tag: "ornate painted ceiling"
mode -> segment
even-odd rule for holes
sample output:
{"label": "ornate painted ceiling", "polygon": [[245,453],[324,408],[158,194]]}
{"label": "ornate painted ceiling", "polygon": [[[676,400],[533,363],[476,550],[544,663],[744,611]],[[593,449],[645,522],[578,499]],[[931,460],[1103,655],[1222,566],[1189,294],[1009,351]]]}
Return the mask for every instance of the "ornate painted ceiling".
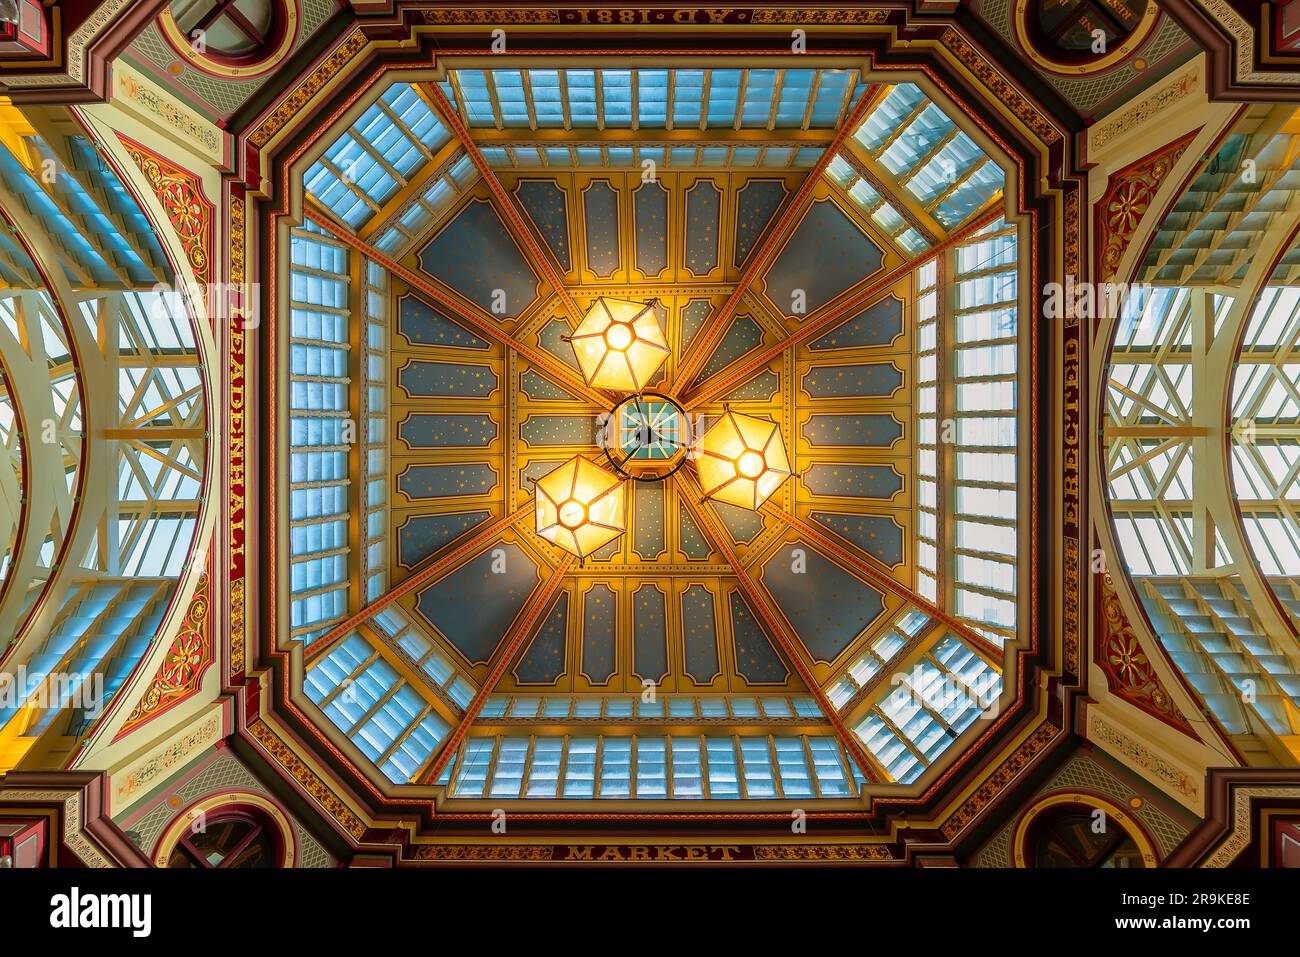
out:
{"label": "ornate painted ceiling", "polygon": [[[75,3],[51,23],[52,60],[29,31],[0,55],[0,435],[0,792],[53,796],[43,771],[91,771],[118,832],[109,856],[183,866],[210,862],[182,815],[235,808],[213,835],[254,834],[232,857],[311,865],[581,859],[685,843],[710,859],[978,864],[1236,859],[1223,848],[1284,860],[1298,824],[1283,819],[1268,849],[1242,838],[1232,795],[1296,763],[1300,728],[1296,416],[1298,141],[1294,77],[1300,4],[995,1],[776,7],[296,3],[288,0],[106,0],[99,17]],[[623,335],[656,353],[636,391],[598,374],[617,314]],[[747,500],[709,477],[752,453],[776,478]],[[1121,826],[1102,847],[1074,846],[1096,809]],[[103,684],[99,707],[51,696]],[[597,525],[597,545],[561,530]]]}
{"label": "ornate painted ceiling", "polygon": [[[1009,655],[1024,621],[1020,535],[1029,498],[1018,493],[1026,342],[1018,329],[1017,227],[1005,216],[1008,158],[931,85],[868,73],[846,61],[815,68],[540,69],[524,59],[489,70],[456,67],[370,88],[299,160],[305,221],[288,229],[289,634],[305,641],[305,695],[394,786],[449,781],[451,797],[726,798],[789,796],[849,797],[865,785],[909,785],[999,711]],[[533,484],[576,455],[601,462],[604,419],[620,398],[585,382],[569,335],[600,295],[653,307],[670,350],[646,389],[677,428],[701,434],[727,410],[775,423],[786,443],[792,476],[758,510],[706,499],[695,464],[630,483],[627,531],[578,562],[536,532]],[[599,781],[536,783],[514,765],[553,745],[565,763],[582,730],[592,760],[609,769]],[[761,772],[744,750],[769,738],[790,784],[750,790],[725,783]],[[637,754],[678,753],[682,789],[633,775]],[[349,481],[344,436],[356,414],[364,489]],[[886,666],[909,668],[934,699],[889,681]],[[344,322],[361,282],[367,329]],[[937,566],[938,540],[955,531],[954,564]],[[347,374],[347,349],[366,349],[360,383]],[[940,469],[954,478],[955,497],[935,495]],[[701,752],[699,724],[721,734]],[[367,585],[364,600],[347,586],[353,573]]]}

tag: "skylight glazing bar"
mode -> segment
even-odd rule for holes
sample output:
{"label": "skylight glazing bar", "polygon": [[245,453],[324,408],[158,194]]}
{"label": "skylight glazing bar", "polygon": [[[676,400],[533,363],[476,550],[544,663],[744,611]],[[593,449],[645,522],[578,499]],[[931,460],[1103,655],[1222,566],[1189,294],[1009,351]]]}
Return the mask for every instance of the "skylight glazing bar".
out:
{"label": "skylight glazing bar", "polygon": [[919,593],[933,602],[937,601],[946,577],[939,565],[939,556],[944,554],[944,528],[947,518],[947,510],[942,510],[939,490],[946,487],[941,479],[943,450],[939,443],[939,422],[947,416],[940,414],[943,384],[939,356],[939,314],[938,261],[934,260],[922,266],[916,273],[916,310],[917,326],[914,342],[916,386],[915,398],[917,423],[915,465],[917,476],[915,531],[917,541],[916,566],[916,586]]}
{"label": "skylight glazing bar", "polygon": [[814,73],[810,86],[808,99],[805,110],[800,122],[800,128],[805,130],[809,129],[819,97],[824,70],[818,68]]}
{"label": "skylight glazing bar", "polygon": [[943,336],[952,358],[951,418],[940,423],[952,431],[946,450],[953,472],[946,486],[955,539],[943,553],[951,556],[952,606],[958,615],[971,622],[976,631],[998,644],[1016,634],[1016,523],[1019,512],[1017,436],[1018,378],[1016,341],[1018,334],[1018,276],[1017,231],[999,220],[951,252],[947,266],[953,270],[950,327]]}
{"label": "skylight glazing bar", "polygon": [[497,71],[483,71],[486,87],[486,91],[492,114],[494,126],[499,130],[505,128],[505,123],[501,107],[496,80]]}
{"label": "skylight glazing bar", "polygon": [[799,735],[730,736],[674,735],[601,735],[477,735],[467,739],[462,759],[452,778],[451,797],[468,799],[499,798],[590,800],[683,800],[704,801],[764,799],[849,799],[857,793],[855,778],[846,772],[848,759],[835,737]]}
{"label": "skylight glazing bar", "polygon": [[[290,633],[308,640],[344,615],[348,605],[348,459],[350,443],[346,431],[350,427],[348,355],[349,252],[310,223],[290,233],[290,332],[331,346],[292,345],[298,356],[290,374],[289,501],[290,522]],[[326,376],[308,374],[325,367],[333,374]]]}

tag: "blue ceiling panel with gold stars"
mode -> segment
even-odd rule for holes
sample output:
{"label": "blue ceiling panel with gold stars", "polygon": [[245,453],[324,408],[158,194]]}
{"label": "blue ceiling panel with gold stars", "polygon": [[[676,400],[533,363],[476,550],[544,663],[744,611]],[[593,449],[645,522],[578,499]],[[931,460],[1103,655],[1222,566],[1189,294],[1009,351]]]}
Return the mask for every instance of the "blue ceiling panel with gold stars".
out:
{"label": "blue ceiling panel with gold stars", "polygon": [[445,283],[484,311],[503,317],[516,317],[534,301],[538,291],[539,281],[493,207],[485,201],[469,202],[420,252],[418,260],[425,272]]}
{"label": "blue ceiling panel with gold stars", "polygon": [[608,181],[598,180],[589,184],[583,194],[583,205],[585,221],[586,249],[588,267],[598,278],[608,278],[616,272],[621,262],[619,235],[619,195]]}
{"label": "blue ceiling panel with gold stars", "polygon": [[740,593],[733,590],[729,596],[729,606],[732,622],[737,668],[751,685],[784,684],[789,674],[788,668]]}
{"label": "blue ceiling panel with gold stars", "polygon": [[419,360],[414,360],[398,371],[398,384],[409,397],[484,397],[497,388],[498,382],[495,373],[487,366],[467,365]]}
{"label": "blue ceiling panel with gold stars", "polygon": [[883,564],[891,567],[899,565],[903,562],[903,527],[890,515],[848,514],[836,512],[814,511],[810,517],[823,524]]}
{"label": "blue ceiling panel with gold stars", "polygon": [[802,423],[802,435],[810,445],[820,447],[848,446],[861,447],[888,448],[902,436],[903,425],[891,414],[868,414],[846,413],[842,414],[814,414]]}
{"label": "blue ceiling panel with gold stars", "polygon": [[598,582],[591,585],[583,595],[582,662],[583,675],[595,685],[607,684],[617,670],[617,656],[616,618],[619,612],[619,595],[604,583]]}
{"label": "blue ceiling panel with gold stars", "polygon": [[888,295],[861,312],[838,325],[829,332],[811,343],[809,348],[815,351],[847,349],[876,346],[888,346],[902,333],[903,302],[896,296]]}
{"label": "blue ceiling panel with gold stars", "polygon": [[741,266],[787,195],[788,191],[783,181],[778,179],[752,179],[736,193],[737,212],[735,226],[735,243],[731,262],[737,269]]}
{"label": "blue ceiling panel with gold stars", "polygon": [[398,331],[409,343],[416,345],[443,346],[479,350],[490,349],[490,344],[459,324],[443,315],[421,300],[411,295],[403,295],[397,303]]}
{"label": "blue ceiling panel with gold stars", "polygon": [[644,182],[633,193],[636,235],[636,269],[649,276],[658,276],[668,265],[668,241],[667,222],[669,193],[658,181]]}
{"label": "blue ceiling panel with gold stars", "polygon": [[513,543],[503,543],[484,550],[439,581],[420,591],[415,603],[419,613],[471,663],[486,663],[539,580],[539,567],[526,552]]}
{"label": "blue ceiling panel with gold stars", "polygon": [[569,235],[567,195],[554,181],[531,179],[520,181],[515,191],[520,203],[531,219],[562,269],[567,270],[572,267]]}
{"label": "blue ceiling panel with gold stars", "polygon": [[411,448],[485,447],[497,436],[498,426],[487,414],[437,413],[413,413],[398,425],[398,439]]}
{"label": "blue ceiling panel with gold stars", "polygon": [[763,341],[763,330],[749,315],[742,315],[735,318],[722,341],[708,359],[701,373],[702,379],[715,375],[761,345]]}
{"label": "blue ceiling panel with gold stars", "polygon": [[520,683],[531,685],[554,685],[563,674],[565,669],[568,622],[568,593],[561,593],[538,632],[514,668],[514,675]]}
{"label": "blue ceiling panel with gold stars", "polygon": [[718,659],[715,593],[701,585],[691,585],[681,594],[682,622],[686,673],[697,685],[710,686],[718,673]]}
{"label": "blue ceiling panel with gold stars", "polygon": [[398,488],[406,495],[415,499],[430,499],[451,496],[477,496],[487,494],[498,485],[499,473],[488,463],[467,463],[469,464],[411,465],[397,477]]}
{"label": "blue ceiling panel with gold stars", "polygon": [[687,220],[685,236],[685,264],[692,276],[706,276],[714,270],[718,263],[721,192],[710,180],[701,179],[695,182],[687,192]]}
{"label": "blue ceiling panel with gold stars", "polygon": [[820,553],[806,548],[789,547],[778,550],[762,568],[763,580],[803,644],[817,661],[831,662],[884,611],[884,596],[878,589],[866,584]]}
{"label": "blue ceiling panel with gold stars", "polygon": [[766,277],[765,295],[778,310],[791,316],[813,313],[840,294],[875,273],[883,263],[883,251],[834,200],[824,199],[815,203],[800,222]]}
{"label": "blue ceiling panel with gold stars", "polygon": [[801,380],[802,389],[812,398],[875,397],[890,397],[903,386],[903,373],[893,362],[862,364],[828,365],[813,367]]}
{"label": "blue ceiling panel with gold stars", "polygon": [[664,591],[652,584],[645,583],[632,593],[633,603],[634,658],[632,670],[635,677],[659,684],[668,676],[668,664],[665,603]]}
{"label": "blue ceiling panel with gold stars", "polygon": [[815,463],[803,475],[803,483],[813,495],[828,497],[867,498],[887,501],[902,490],[903,479],[896,469],[887,465],[862,465]]}
{"label": "blue ceiling panel with gold stars", "polygon": [[489,512],[485,510],[474,510],[463,512],[450,512],[442,514],[410,516],[397,531],[397,561],[403,568],[412,568],[440,549],[489,517]]}

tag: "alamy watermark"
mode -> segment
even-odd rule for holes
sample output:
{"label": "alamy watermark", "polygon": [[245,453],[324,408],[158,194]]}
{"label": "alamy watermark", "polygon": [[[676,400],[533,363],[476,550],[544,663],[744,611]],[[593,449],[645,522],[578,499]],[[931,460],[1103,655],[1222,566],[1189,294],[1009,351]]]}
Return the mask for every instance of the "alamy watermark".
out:
{"label": "alamy watermark", "polygon": [[89,674],[53,672],[36,680],[33,688],[25,665],[20,665],[14,673],[0,673],[0,708],[13,709],[29,706],[40,709],[76,707],[84,711],[87,718],[93,719],[99,717],[106,702],[103,673],[97,672]]}
{"label": "alamy watermark", "polygon": [[208,282],[186,281],[177,276],[172,284],[157,282],[150,291],[155,295],[150,306],[151,318],[162,321],[167,318],[177,300],[203,303],[210,319],[221,322],[239,319],[244,329],[256,329],[260,322],[260,282]]}
{"label": "alamy watermark", "polygon": [[1125,310],[1140,309],[1150,295],[1151,286],[1141,283],[1109,282],[1080,282],[1072,275],[1066,275],[1064,283],[1049,283],[1043,286],[1044,301],[1043,308],[1045,317],[1049,319],[1064,318],[1068,316],[1080,319],[1114,318],[1124,314]]}

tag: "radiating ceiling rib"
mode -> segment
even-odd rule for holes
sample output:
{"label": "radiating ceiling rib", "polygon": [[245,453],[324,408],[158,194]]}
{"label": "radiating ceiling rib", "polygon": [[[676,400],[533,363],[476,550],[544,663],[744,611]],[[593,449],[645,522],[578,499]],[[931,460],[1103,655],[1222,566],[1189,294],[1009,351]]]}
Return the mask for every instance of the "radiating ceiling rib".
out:
{"label": "radiating ceiling rib", "polygon": [[560,268],[549,248],[544,244],[536,241],[515,198],[504,189],[492,168],[488,165],[468,129],[461,121],[455,110],[437,85],[429,84],[424,88],[456,138],[460,140],[505,216],[515,238],[527,252],[531,264],[540,269],[575,326],[582,321],[583,314],[569,294]]}
{"label": "radiating ceiling rib", "polygon": [[1003,210],[995,206],[978,215],[938,245],[889,271],[885,276],[871,283],[817,319],[805,323],[787,339],[757,350],[725,372],[711,377],[698,388],[680,398],[684,407],[689,412],[727,392],[782,354],[788,348],[811,341],[911,273],[949,248],[959,245],[1004,215]]}
{"label": "radiating ceiling rib", "polygon": [[[736,289],[692,343],[665,389],[667,395],[676,396],[693,381],[728,329],[739,305],[743,294],[769,264],[788,239],[797,219],[807,208],[824,172],[837,150],[862,120],[878,95],[879,87],[871,86],[862,92],[859,101],[795,193],[789,197],[768,228],[766,236],[749,254]],[[743,95],[737,98],[743,103]]]}
{"label": "radiating ceiling rib", "polygon": [[576,558],[570,554],[565,554],[546,580],[536,588],[518,617],[496,648],[497,660],[453,733],[444,741],[431,766],[417,777],[417,783],[430,784],[436,782],[466,736],[498,682],[518,653],[545,611],[550,607],[551,602]]}
{"label": "radiating ceiling rib", "polygon": [[877,783],[887,779],[887,775],[864,749],[858,737],[847,728],[804,659],[802,647],[791,634],[769,590],[749,575],[715,514],[703,505],[703,490],[693,476],[683,470],[672,478],[679,486],[679,501],[685,505],[696,523],[709,537],[715,550],[725,557],[742,590],[757,614],[762,615],[785,656],[818,703],[826,718],[868,782]]}

